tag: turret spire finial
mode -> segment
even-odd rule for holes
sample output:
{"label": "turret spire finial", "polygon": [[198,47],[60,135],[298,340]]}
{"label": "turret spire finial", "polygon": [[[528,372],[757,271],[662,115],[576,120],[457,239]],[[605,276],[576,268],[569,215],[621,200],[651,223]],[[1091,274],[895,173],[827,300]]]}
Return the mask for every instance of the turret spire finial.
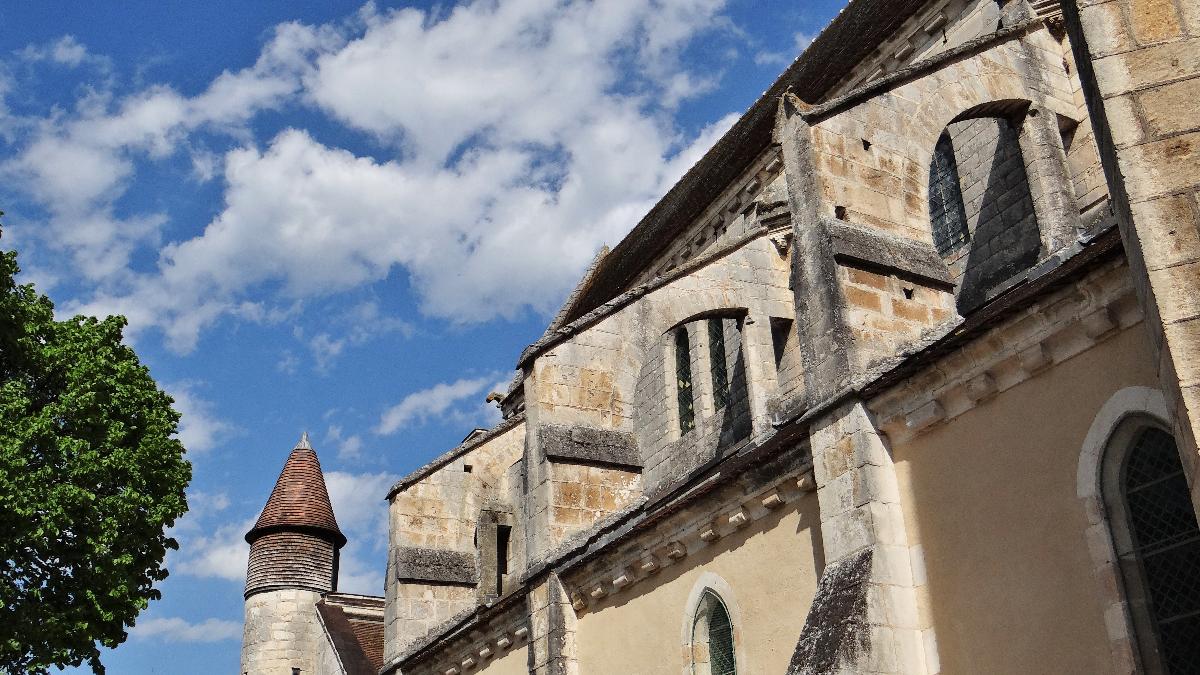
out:
{"label": "turret spire finial", "polygon": [[311,450],[312,448],[309,440],[309,436],[307,431],[303,431],[299,441],[295,447],[295,449],[307,449]]}

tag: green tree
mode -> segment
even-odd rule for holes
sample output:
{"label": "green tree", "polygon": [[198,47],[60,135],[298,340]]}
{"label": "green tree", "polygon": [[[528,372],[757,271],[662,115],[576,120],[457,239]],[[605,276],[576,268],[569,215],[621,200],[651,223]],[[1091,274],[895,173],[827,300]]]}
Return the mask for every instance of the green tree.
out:
{"label": "green tree", "polygon": [[54,319],[52,302],[29,285],[18,285],[13,278],[19,272],[15,253],[0,253],[0,673],[46,673],[50,667],[87,664],[102,674],[99,648],[121,645],[139,612],[160,595],[153,585],[168,576],[162,565],[166,551],[178,545],[164,530],[187,510],[184,492],[192,473],[182,445],[174,437],[179,416],[132,349],[122,344],[124,317]]}

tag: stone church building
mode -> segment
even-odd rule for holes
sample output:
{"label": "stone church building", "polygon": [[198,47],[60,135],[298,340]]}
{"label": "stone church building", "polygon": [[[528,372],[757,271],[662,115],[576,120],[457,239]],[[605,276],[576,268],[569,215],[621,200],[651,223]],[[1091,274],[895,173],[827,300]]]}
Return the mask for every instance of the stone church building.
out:
{"label": "stone church building", "polygon": [[337,593],[338,549],[344,544],[313,449],[304,439],[291,454],[249,541],[242,673],[379,675],[932,673],[1200,673],[1200,453],[1200,2],[1177,0],[853,0],[725,135],[615,247],[600,253],[543,335],[517,357],[517,378],[499,398],[504,418],[401,480],[386,494],[391,536],[382,598]]}

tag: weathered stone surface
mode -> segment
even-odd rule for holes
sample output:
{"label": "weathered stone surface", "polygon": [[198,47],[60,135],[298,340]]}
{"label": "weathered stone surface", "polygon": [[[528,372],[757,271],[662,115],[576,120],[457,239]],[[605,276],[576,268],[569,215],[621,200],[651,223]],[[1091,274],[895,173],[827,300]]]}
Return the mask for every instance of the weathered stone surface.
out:
{"label": "weathered stone surface", "polygon": [[820,675],[854,669],[859,659],[871,648],[867,614],[868,581],[872,572],[873,552],[869,548],[828,566],[822,574],[816,595],[808,612],[801,635],[788,669],[788,675]]}
{"label": "weathered stone surface", "polygon": [[475,556],[465,552],[412,547],[400,547],[393,550],[393,574],[396,581],[418,581],[440,583],[475,585],[479,581]]}
{"label": "weathered stone surface", "polygon": [[826,220],[825,225],[829,230],[834,255],[871,263],[885,269],[895,270],[920,278],[949,285],[953,280],[946,265],[931,246],[917,241],[903,239],[880,231],[852,225],[834,220]]}
{"label": "weathered stone surface", "polygon": [[548,458],[557,460],[580,461],[639,468],[643,465],[635,439],[633,434],[602,429],[579,426],[545,425],[538,429],[542,450]]}

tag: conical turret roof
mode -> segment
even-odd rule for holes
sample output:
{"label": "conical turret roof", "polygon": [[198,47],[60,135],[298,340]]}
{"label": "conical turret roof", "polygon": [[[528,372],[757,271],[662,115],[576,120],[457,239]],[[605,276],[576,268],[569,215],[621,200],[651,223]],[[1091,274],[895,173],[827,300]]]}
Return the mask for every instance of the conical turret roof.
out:
{"label": "conical turret roof", "polygon": [[331,504],[318,457],[308,440],[308,434],[304,433],[286,461],[275,486],[261,514],[253,528],[246,535],[246,542],[252,543],[264,534],[281,531],[304,531],[322,533],[332,537],[338,549],[346,543],[346,538],[339,529]]}

